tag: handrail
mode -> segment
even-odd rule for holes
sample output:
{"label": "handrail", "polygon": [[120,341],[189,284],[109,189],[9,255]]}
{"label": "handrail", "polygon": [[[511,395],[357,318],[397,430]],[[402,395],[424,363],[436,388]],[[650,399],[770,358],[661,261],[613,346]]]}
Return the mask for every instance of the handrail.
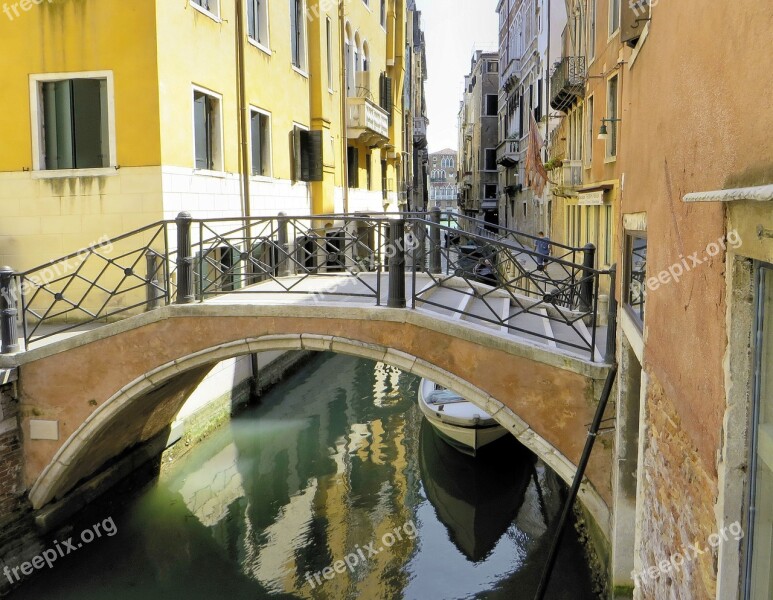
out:
{"label": "handrail", "polygon": [[[595,248],[575,248],[551,241],[551,245],[567,252],[549,257],[527,246],[515,236],[535,240],[540,238],[499,226],[504,235],[488,235],[485,229],[469,232],[443,224],[444,214],[437,208],[429,212],[359,213],[291,216],[194,218],[184,212],[176,219],[156,222],[18,273],[6,267],[1,278],[3,352],[18,352],[16,310],[18,305],[25,345],[91,324],[103,323],[154,309],[165,304],[198,302],[223,294],[300,294],[368,298],[380,307],[385,274],[389,279],[388,306],[441,306],[429,298],[435,289],[449,286],[451,278],[465,280],[474,296],[491,310],[491,314],[469,314],[457,307],[442,308],[462,313],[466,319],[589,352],[594,360],[600,277],[608,277],[610,272],[594,268]],[[557,332],[525,330],[521,319],[538,316],[554,323],[572,339],[561,339]],[[403,283],[406,272],[424,272],[429,280],[422,290],[413,289],[407,299]],[[454,213],[444,215],[467,225],[491,227],[489,223]],[[344,278],[321,293],[311,278]],[[494,301],[508,303],[507,314],[495,314]],[[461,235],[468,245],[460,247],[450,241]]]}

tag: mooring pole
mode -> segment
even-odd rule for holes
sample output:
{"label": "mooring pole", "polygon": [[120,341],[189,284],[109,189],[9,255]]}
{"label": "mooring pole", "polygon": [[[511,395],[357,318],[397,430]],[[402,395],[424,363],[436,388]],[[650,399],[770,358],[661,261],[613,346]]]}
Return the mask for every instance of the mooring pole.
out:
{"label": "mooring pole", "polygon": [[608,374],[594,418],[587,436],[585,445],[575,476],[571,490],[563,509],[550,550],[545,568],[534,600],[544,600],[547,589],[555,564],[563,535],[568,518],[578,494],[603,417],[617,373],[617,364],[613,364]]}

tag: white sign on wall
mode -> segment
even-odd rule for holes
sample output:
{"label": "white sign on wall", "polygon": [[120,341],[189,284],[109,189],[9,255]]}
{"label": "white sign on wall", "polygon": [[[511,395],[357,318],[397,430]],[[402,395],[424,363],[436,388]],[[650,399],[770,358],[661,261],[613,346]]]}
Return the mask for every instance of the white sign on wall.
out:
{"label": "white sign on wall", "polygon": [[598,191],[582,193],[578,193],[578,206],[600,206],[604,204],[604,193],[603,189]]}

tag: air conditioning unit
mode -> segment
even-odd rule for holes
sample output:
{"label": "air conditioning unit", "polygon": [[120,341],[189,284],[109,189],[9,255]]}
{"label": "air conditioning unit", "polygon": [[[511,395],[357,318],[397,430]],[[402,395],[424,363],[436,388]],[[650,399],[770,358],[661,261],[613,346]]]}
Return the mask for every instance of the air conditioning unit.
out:
{"label": "air conditioning unit", "polygon": [[371,86],[371,81],[370,72],[366,71],[361,71],[356,73],[355,78],[356,95],[359,97],[364,97],[372,99]]}

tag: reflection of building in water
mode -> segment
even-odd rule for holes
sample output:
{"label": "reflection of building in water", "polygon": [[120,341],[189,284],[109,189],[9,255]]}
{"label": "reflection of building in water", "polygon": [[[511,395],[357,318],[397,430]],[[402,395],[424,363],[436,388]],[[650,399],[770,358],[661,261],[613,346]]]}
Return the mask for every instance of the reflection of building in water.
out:
{"label": "reflection of building in water", "polygon": [[252,417],[232,423],[234,442],[187,476],[178,489],[190,511],[206,526],[232,559],[241,563],[244,572],[275,593],[292,593],[300,597],[335,599],[354,596],[377,600],[396,597],[403,586],[401,571],[417,545],[403,533],[403,539],[357,566],[352,574],[347,570],[312,590],[304,574],[317,572],[372,542],[377,550],[385,533],[393,533],[412,519],[407,470],[404,415],[413,398],[409,385],[413,381],[387,365],[332,356],[306,379],[288,390],[281,386]]}

